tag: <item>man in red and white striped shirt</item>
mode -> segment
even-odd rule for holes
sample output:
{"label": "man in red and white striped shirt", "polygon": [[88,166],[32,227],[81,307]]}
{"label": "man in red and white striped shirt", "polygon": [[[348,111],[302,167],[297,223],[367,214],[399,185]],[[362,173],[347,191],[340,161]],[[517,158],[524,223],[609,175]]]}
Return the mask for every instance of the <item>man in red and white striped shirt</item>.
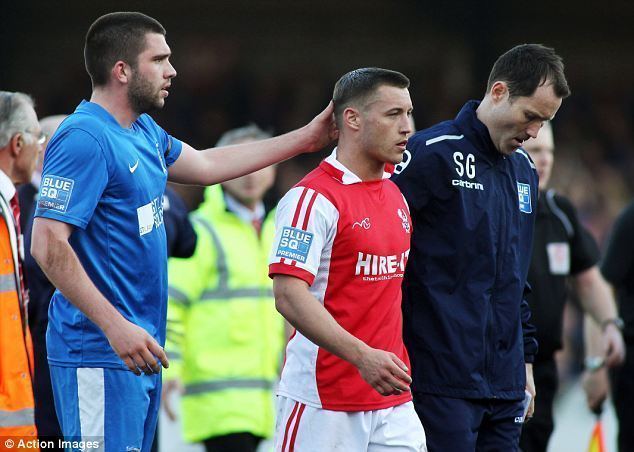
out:
{"label": "man in red and white striped shirt", "polygon": [[332,154],[285,195],[277,208],[276,235],[271,253],[269,271],[273,281],[277,308],[296,329],[287,346],[285,362],[278,391],[278,410],[275,445],[277,451],[426,451],[424,431],[411,403],[409,361],[402,338],[401,285],[410,245],[411,223],[408,207],[398,188],[389,178],[392,166],[401,162],[409,134],[412,105],[408,89],[409,79],[397,72],[375,68],[363,68],[346,74],[336,83],[334,91],[335,117],[339,131],[339,144]]}

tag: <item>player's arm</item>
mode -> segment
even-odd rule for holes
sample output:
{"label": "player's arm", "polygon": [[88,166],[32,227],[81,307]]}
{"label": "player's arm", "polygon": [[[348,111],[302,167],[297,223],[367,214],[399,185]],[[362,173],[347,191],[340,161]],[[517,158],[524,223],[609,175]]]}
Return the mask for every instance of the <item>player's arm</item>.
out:
{"label": "player's arm", "polygon": [[169,179],[174,182],[201,185],[210,185],[244,175],[289,158],[304,152],[313,152],[323,148],[337,136],[333,116],[333,102],[307,125],[301,128],[283,135],[260,141],[202,150],[198,151],[185,143],[180,156],[169,169]]}
{"label": "player's arm", "polygon": [[393,353],[372,348],[345,330],[310,292],[306,281],[292,276],[278,274],[274,276],[274,291],[276,307],[281,314],[301,333],[315,344],[335,355],[353,364],[359,371],[364,380],[382,395],[399,394],[403,391],[409,391],[410,377],[407,373],[407,366]]}
{"label": "player's arm", "polygon": [[147,373],[159,373],[161,367],[156,358],[158,358],[164,367],[168,367],[168,361],[162,347],[142,328],[126,320],[100,292],[88,276],[68,241],[73,229],[71,225],[63,222],[46,218],[36,217],[33,225],[31,253],[48,278],[62,293],[69,300],[103,331],[117,355],[123,360],[129,369],[139,376],[142,370]]}
{"label": "player's arm", "polygon": [[605,363],[609,368],[621,364],[625,357],[625,348],[621,332],[617,326],[609,321],[618,318],[616,305],[610,287],[601,275],[596,265],[576,275],[573,279],[576,291],[584,311],[593,318],[597,325],[601,325],[602,331],[597,335],[586,336],[587,342],[586,346],[593,349],[592,354],[586,356],[597,356],[605,359]]}
{"label": "player's arm", "polygon": [[584,338],[586,362],[585,368],[582,379],[582,384],[586,397],[587,404],[590,410],[600,412],[603,402],[607,398],[609,390],[609,384],[605,357],[605,347],[601,330],[592,317],[586,313],[584,317]]}

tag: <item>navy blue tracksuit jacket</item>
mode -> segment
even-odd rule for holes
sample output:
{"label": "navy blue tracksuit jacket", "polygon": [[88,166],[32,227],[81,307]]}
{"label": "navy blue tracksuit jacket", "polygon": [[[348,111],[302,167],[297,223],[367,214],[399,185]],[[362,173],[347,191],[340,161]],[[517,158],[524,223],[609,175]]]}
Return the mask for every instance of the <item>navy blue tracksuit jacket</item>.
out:
{"label": "navy blue tracksuit jacket", "polygon": [[469,101],[455,119],[416,133],[409,141],[403,163],[397,166],[393,178],[409,204],[414,225],[411,250],[403,286],[404,338],[412,362],[413,391],[458,398],[519,400],[524,398],[525,380],[525,362],[532,362],[537,349],[533,326],[529,324],[530,310],[524,298],[528,270],[531,258],[534,219],[537,207],[538,179],[533,163],[522,149],[506,157],[494,147],[485,125],[478,120],[475,111],[480,102]]}

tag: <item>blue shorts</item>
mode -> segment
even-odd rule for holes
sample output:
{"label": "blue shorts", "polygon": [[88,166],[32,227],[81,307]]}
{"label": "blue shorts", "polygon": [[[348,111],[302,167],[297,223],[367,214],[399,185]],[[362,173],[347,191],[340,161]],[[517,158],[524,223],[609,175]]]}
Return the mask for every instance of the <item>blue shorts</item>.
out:
{"label": "blue shorts", "polygon": [[415,408],[424,427],[427,437],[427,445],[429,452],[496,451],[513,452],[519,450],[519,440],[523,422],[523,401],[514,401],[495,399],[475,400],[454,398],[415,392],[413,395]]}
{"label": "blue shorts", "polygon": [[[74,452],[86,447],[86,441],[99,441],[102,446],[97,450],[109,452],[143,452],[150,451],[156,428],[160,404],[161,386],[161,374],[137,376],[130,371],[110,368],[80,368],[49,365],[56,411],[65,441],[66,450]],[[93,442],[86,450],[95,449]]]}

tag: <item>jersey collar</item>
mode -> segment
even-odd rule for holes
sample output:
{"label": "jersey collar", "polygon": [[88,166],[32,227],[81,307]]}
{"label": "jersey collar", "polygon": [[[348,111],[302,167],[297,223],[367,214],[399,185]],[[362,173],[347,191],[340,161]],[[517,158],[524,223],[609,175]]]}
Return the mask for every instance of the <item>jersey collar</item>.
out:
{"label": "jersey collar", "polygon": [[[363,181],[355,174],[336,159],[337,147],[335,147],[331,154],[321,162],[320,167],[327,173],[345,185],[349,185],[357,183],[363,183]],[[381,179],[388,179],[391,175],[390,173],[384,171]],[[369,182],[375,182],[374,180]]]}
{"label": "jersey collar", "polygon": [[122,127],[117,121],[113,115],[100,105],[96,103],[84,100],[83,99],[76,109],[76,112],[81,112],[83,111],[88,112],[96,116],[103,121],[108,124],[115,127],[115,128],[125,132],[129,132],[133,131],[134,125],[137,121],[135,120],[129,129]]}

